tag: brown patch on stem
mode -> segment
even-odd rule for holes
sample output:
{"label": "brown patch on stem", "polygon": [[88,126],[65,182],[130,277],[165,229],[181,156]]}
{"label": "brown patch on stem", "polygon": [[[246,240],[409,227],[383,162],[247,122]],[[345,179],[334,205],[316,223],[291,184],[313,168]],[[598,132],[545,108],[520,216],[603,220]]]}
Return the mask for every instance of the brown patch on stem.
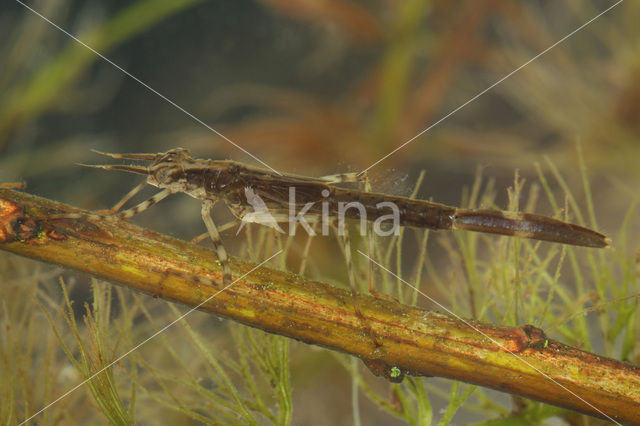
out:
{"label": "brown patch on stem", "polygon": [[27,216],[21,207],[10,201],[4,199],[0,199],[0,243],[7,243],[15,241],[20,241],[29,239],[36,235],[37,231],[37,226],[33,220]]}

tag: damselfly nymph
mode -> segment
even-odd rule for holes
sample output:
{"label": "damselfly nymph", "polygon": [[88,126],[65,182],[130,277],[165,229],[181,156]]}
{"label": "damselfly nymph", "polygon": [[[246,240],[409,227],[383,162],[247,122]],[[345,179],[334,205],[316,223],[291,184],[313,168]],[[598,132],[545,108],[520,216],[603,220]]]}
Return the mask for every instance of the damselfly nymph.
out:
{"label": "damselfly nymph", "polygon": [[[185,193],[202,201],[202,216],[223,268],[225,283],[230,283],[231,277],[227,254],[210,214],[213,204],[221,199],[237,218],[246,222],[260,222],[276,228],[275,221],[291,218],[290,211],[303,209],[306,215],[336,217],[342,213],[349,219],[360,219],[363,215],[367,221],[376,221],[389,214],[389,206],[396,206],[398,225],[436,230],[465,230],[533,239],[594,248],[608,247],[610,241],[606,236],[592,229],[536,214],[484,209],[463,209],[422,200],[336,186],[338,183],[359,181],[359,175],[352,173],[315,178],[291,174],[282,174],[232,161],[191,158],[189,150],[178,148],[163,153],[151,154],[128,154],[98,153],[118,159],[150,161],[149,165],[105,165],[91,166],[111,170],[121,170],[146,176],[146,180],[128,193],[111,213],[120,218],[129,218],[174,193]],[[162,189],[157,194],[130,209],[118,212],[119,208],[147,184]],[[359,208],[344,208],[348,204],[358,204]]]}

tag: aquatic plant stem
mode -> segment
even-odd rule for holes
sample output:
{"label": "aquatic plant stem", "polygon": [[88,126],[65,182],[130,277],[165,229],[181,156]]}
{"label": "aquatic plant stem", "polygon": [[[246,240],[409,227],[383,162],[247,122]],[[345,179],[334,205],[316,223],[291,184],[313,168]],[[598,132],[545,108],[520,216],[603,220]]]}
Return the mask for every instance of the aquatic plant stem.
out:
{"label": "aquatic plant stem", "polygon": [[[231,287],[200,306],[202,310],[271,332],[359,357],[376,374],[398,382],[405,375],[446,377],[522,396],[595,416],[640,424],[640,368],[586,352],[547,338],[542,330],[532,326],[508,327],[463,320],[450,316],[365,295],[359,296],[359,308],[376,337],[375,341],[362,327],[362,319],[355,313],[351,292],[288,273],[262,267],[238,281]],[[82,212],[76,208],[13,190],[0,188],[0,249],[85,272],[161,298],[196,307],[221,289],[211,282],[222,280],[222,269],[213,253],[208,249],[144,229],[124,221],[112,220],[62,219],[61,215]],[[241,276],[256,266],[231,258],[231,267],[235,277]]]}

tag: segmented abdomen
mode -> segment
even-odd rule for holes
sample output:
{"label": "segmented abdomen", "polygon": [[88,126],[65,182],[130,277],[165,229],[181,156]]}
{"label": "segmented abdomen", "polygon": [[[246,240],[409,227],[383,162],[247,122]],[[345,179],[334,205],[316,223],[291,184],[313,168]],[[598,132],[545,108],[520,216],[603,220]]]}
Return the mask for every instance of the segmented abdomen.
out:
{"label": "segmented abdomen", "polygon": [[457,209],[453,221],[453,229],[466,230],[527,238],[573,245],[600,248],[608,246],[610,242],[608,238],[602,234],[582,226],[561,221],[545,216],[527,213],[499,211],[493,210],[477,210]]}

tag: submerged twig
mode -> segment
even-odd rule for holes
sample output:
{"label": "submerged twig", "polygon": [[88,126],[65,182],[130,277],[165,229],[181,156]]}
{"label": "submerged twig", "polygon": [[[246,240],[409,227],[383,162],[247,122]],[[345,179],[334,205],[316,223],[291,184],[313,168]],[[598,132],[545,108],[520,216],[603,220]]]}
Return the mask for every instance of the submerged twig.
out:
{"label": "submerged twig", "polygon": [[[362,329],[362,319],[354,312],[352,293],[292,274],[261,267],[212,298],[222,287],[205,283],[221,280],[223,272],[213,252],[205,248],[147,230],[123,221],[102,221],[82,219],[61,219],[62,215],[80,212],[72,207],[9,189],[0,188],[0,248],[22,255],[83,271],[165,299],[195,307],[211,297],[199,309],[268,331],[356,356],[362,359],[373,372],[395,381],[401,380],[404,375],[441,376],[500,390],[600,417],[640,423],[640,369],[634,366],[588,353],[547,338],[542,330],[532,326],[507,327],[468,321],[370,296],[359,296],[359,310],[367,320],[379,346]],[[232,258],[232,269],[239,277],[256,266]],[[189,279],[196,276],[205,279],[201,281]]]}

